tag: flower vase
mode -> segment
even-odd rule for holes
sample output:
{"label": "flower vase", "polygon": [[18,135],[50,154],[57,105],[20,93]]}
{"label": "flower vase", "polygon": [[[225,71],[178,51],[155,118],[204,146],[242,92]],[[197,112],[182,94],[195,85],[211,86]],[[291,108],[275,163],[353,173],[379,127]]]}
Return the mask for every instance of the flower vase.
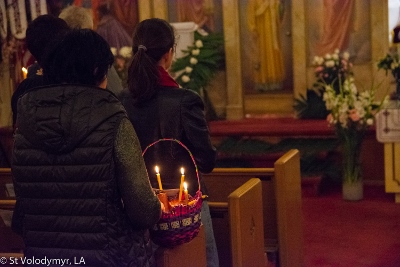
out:
{"label": "flower vase", "polygon": [[361,164],[360,155],[364,132],[352,129],[348,131],[343,135],[341,139],[342,143],[343,171],[342,196],[344,200],[357,201],[363,199],[363,186],[361,170]]}
{"label": "flower vase", "polygon": [[351,201],[358,201],[363,199],[363,184],[362,180],[358,180],[360,181],[352,182],[343,181],[342,188],[342,196],[344,200]]}

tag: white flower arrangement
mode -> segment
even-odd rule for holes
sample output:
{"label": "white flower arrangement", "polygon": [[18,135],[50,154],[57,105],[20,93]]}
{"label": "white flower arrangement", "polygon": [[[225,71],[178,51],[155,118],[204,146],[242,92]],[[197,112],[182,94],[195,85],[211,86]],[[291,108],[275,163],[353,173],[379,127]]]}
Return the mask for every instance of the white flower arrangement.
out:
{"label": "white flower arrangement", "polygon": [[199,28],[195,33],[195,40],[192,46],[188,46],[187,50],[183,50],[184,56],[175,61],[172,66],[171,71],[177,73],[181,73],[176,77],[176,81],[183,87],[199,92],[201,88],[205,88],[209,83],[214,75],[218,70],[223,68],[225,59],[224,54],[223,39],[221,34],[216,34],[214,33],[210,34]]}
{"label": "white flower arrangement", "polygon": [[360,154],[362,142],[365,136],[366,130],[373,125],[375,115],[388,101],[387,96],[380,102],[375,102],[375,88],[361,92],[358,91],[353,77],[348,77],[340,86],[340,91],[337,93],[335,89],[330,85],[326,85],[323,97],[327,110],[331,112],[327,117],[328,123],[334,126],[336,134],[341,145],[343,161],[343,183],[353,183],[362,180],[361,169],[361,163]]}
{"label": "white flower arrangement", "polygon": [[356,85],[354,83],[354,78],[351,77],[346,79],[340,89],[340,93],[336,93],[335,89],[330,85],[325,85],[325,91],[323,95],[323,99],[325,102],[327,110],[331,112],[330,113],[327,118],[328,122],[336,127],[347,129],[352,129],[358,131],[363,131],[373,124],[375,115],[384,104],[388,103],[388,97],[385,97],[383,101],[379,102],[375,102],[375,95],[376,91],[372,89],[361,92],[358,92]]}

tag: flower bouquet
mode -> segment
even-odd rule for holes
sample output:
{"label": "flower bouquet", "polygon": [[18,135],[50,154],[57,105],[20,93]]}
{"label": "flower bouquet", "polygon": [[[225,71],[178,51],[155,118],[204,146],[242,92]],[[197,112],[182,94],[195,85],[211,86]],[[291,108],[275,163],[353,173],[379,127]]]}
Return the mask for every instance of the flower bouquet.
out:
{"label": "flower bouquet", "polygon": [[387,54],[384,58],[380,59],[377,64],[378,69],[382,69],[385,70],[386,74],[387,75],[389,71],[391,72],[395,80],[396,84],[396,89],[395,93],[391,96],[391,99],[395,99],[399,100],[400,98],[400,62],[399,55],[396,53],[392,52]]}
{"label": "flower bouquet", "polygon": [[299,118],[320,119],[326,118],[328,112],[322,97],[325,90],[325,85],[328,84],[332,86],[337,94],[341,85],[346,78],[353,76],[352,67],[352,63],[349,61],[350,57],[349,53],[345,52],[341,54],[338,48],[331,54],[327,54],[323,57],[319,56],[315,56],[312,63],[315,69],[314,71],[316,80],[311,89],[307,89],[306,97],[300,93],[300,98],[295,99],[295,103],[294,108]]}
{"label": "flower bouquet", "polygon": [[328,54],[323,57],[315,56],[313,61],[313,65],[315,68],[315,75],[318,81],[313,85],[321,89],[321,83],[331,85],[338,94],[341,84],[347,77],[353,76],[352,68],[352,64],[349,60],[350,56],[348,52],[340,53],[339,49],[336,49],[333,54]]}
{"label": "flower bouquet", "polygon": [[[355,78],[351,77],[344,81],[339,88],[339,92],[331,85],[326,85],[323,97],[327,109],[330,113],[327,117],[328,123],[335,127],[335,131],[341,145],[343,161],[343,183],[344,193],[343,198],[351,200],[357,200],[362,199],[362,183],[360,155],[362,142],[369,127],[374,124],[374,116],[387,101],[387,97],[379,103],[374,100],[376,91],[374,88],[361,92],[358,91],[353,79]],[[358,185],[359,190],[358,195],[354,198],[345,194],[345,186],[353,186]]]}
{"label": "flower bouquet", "polygon": [[202,30],[194,32],[195,41],[193,45],[188,47],[187,50],[182,50],[185,54],[184,56],[176,60],[171,67],[171,72],[179,73],[175,80],[183,87],[199,92],[208,85],[218,70],[222,69],[224,66],[225,57],[224,52],[224,43],[222,35],[214,33],[208,33]]}

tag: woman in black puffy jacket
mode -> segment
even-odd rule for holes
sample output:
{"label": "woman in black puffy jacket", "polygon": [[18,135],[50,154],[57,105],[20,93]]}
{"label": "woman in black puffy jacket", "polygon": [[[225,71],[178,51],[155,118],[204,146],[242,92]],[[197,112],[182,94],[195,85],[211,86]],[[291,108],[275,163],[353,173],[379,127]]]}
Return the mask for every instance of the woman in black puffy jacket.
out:
{"label": "woman in black puffy jacket", "polygon": [[24,255],[29,262],[44,264],[44,266],[61,266],[61,259],[65,265],[117,267],[128,266],[155,266],[148,229],[159,220],[161,213],[161,204],[151,188],[143,159],[139,141],[123,107],[114,94],[105,89],[107,84],[107,72],[114,60],[107,42],[92,30],[71,30],[49,53],[43,65],[43,73],[52,85],[33,89],[19,98],[17,124],[13,154],[12,170],[17,200],[12,223],[13,229],[22,235],[25,245]]}

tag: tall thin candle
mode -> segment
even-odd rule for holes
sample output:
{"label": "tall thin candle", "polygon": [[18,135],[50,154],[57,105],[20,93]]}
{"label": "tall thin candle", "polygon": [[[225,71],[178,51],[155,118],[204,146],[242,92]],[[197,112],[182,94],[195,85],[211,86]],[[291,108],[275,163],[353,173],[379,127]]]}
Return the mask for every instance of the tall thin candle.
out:
{"label": "tall thin candle", "polygon": [[27,77],[27,68],[23,67],[22,68],[23,79],[26,79]]}
{"label": "tall thin candle", "polygon": [[161,180],[158,166],[155,166],[155,169],[158,183],[160,191],[161,190],[163,190]]}
{"label": "tall thin candle", "polygon": [[186,182],[183,183],[184,189],[184,195],[185,199],[184,201],[186,205],[188,204],[189,200],[188,187]]}
{"label": "tall thin candle", "polygon": [[178,200],[181,201],[182,199],[183,184],[184,182],[185,177],[184,173],[184,169],[182,166],[181,171],[181,180],[180,185],[179,196]]}

